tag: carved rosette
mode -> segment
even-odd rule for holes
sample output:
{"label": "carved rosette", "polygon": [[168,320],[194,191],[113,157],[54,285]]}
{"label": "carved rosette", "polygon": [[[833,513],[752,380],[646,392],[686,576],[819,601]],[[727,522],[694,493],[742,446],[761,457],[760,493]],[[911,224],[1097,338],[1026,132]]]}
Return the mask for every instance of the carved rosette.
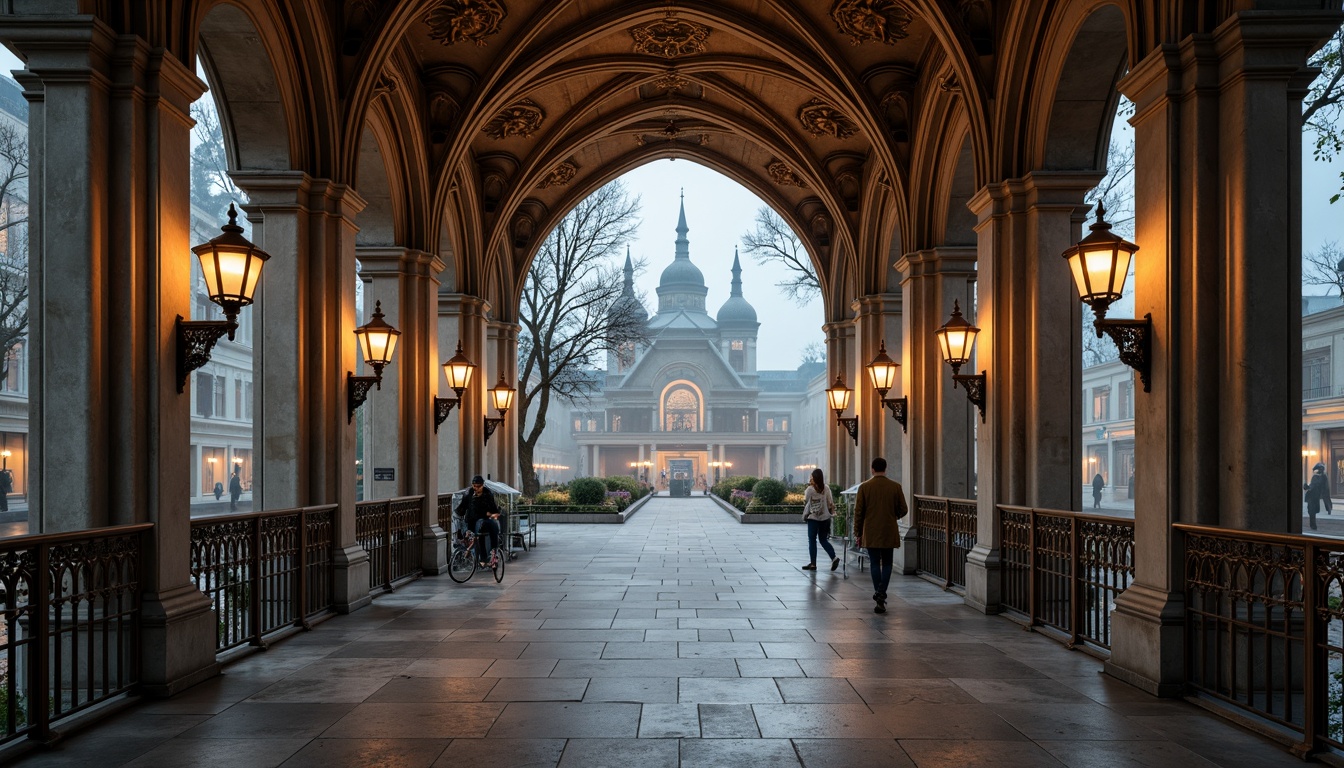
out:
{"label": "carved rosette", "polygon": [[776,159],[767,166],[767,171],[770,177],[777,185],[784,186],[794,186],[802,188],[807,188],[806,184],[785,162]]}
{"label": "carved rosette", "polygon": [[466,41],[473,41],[479,46],[485,45],[485,38],[498,32],[502,21],[506,16],[506,10],[498,0],[444,0],[438,6],[427,14],[423,21],[430,27],[430,37],[446,46]]}
{"label": "carved rosette", "polygon": [[856,45],[861,42],[870,41],[892,44],[908,36],[908,27],[913,18],[903,5],[895,0],[836,0],[831,9],[830,14],[840,32],[849,35],[851,44]]}
{"label": "carved rosette", "polygon": [[846,116],[834,107],[817,98],[813,98],[799,109],[798,117],[803,126],[815,137],[830,135],[840,139],[844,139],[858,132],[858,127]]}
{"label": "carved rosette", "polygon": [[524,99],[519,102],[503,110],[487,124],[483,131],[492,138],[501,139],[511,136],[519,136],[529,139],[545,120],[545,113],[530,99]]}
{"label": "carved rosette", "polygon": [[577,172],[577,166],[570,162],[564,161],[555,167],[536,187],[540,189],[544,189],[556,186],[565,186],[574,178]]}
{"label": "carved rosette", "polygon": [[668,72],[651,81],[651,86],[658,91],[670,92],[680,92],[690,81],[675,70],[669,70]]}
{"label": "carved rosette", "polygon": [[633,39],[635,52],[659,56],[670,59],[687,55],[702,53],[706,50],[706,42],[711,30],[706,26],[697,23],[676,18],[670,13],[667,18],[628,29]]}

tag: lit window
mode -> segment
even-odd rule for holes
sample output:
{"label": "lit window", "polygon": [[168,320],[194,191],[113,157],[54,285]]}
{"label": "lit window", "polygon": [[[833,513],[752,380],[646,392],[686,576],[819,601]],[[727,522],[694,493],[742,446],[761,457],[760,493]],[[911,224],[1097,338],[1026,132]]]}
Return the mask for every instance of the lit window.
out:
{"label": "lit window", "polygon": [[613,432],[621,432],[621,415],[616,415],[612,416],[611,423]]}
{"label": "lit window", "polygon": [[1093,388],[1093,398],[1092,419],[1094,422],[1099,421],[1104,421],[1109,419],[1109,409],[1110,389],[1109,385]]}

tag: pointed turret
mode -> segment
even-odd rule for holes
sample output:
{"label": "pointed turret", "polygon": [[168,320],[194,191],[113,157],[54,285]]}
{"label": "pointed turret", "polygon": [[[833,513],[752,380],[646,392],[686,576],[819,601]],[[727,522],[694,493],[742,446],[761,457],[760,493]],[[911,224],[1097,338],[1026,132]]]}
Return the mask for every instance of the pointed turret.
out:
{"label": "pointed turret", "polygon": [[670,317],[675,312],[693,313],[703,319],[693,321],[695,325],[707,327],[713,324],[706,313],[705,298],[708,292],[702,272],[691,262],[683,191],[677,223],[674,260],[662,272],[657,292],[659,298],[658,315]]}
{"label": "pointed turret", "polygon": [[745,300],[742,290],[741,269],[739,256],[735,247],[730,297],[720,309],[717,315],[717,321],[721,327],[733,326],[739,328],[750,326],[753,330],[759,325],[756,312],[750,303]]}
{"label": "pointed turret", "polygon": [[612,313],[629,306],[642,323],[649,317],[647,311],[635,295],[633,279],[634,271],[629,247],[627,244],[627,254],[624,266],[624,281],[621,295],[615,300],[611,306]]}

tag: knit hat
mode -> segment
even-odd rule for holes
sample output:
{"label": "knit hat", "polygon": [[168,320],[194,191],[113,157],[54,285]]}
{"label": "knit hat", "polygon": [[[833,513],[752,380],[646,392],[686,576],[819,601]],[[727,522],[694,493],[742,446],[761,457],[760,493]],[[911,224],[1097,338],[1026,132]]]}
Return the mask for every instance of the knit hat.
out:
{"label": "knit hat", "polygon": [[478,475],[474,475],[471,481],[471,484],[484,484],[484,480],[482,476]]}
{"label": "knit hat", "polygon": [[1324,471],[1326,466],[1322,463],[1317,463],[1312,470],[1317,471]]}

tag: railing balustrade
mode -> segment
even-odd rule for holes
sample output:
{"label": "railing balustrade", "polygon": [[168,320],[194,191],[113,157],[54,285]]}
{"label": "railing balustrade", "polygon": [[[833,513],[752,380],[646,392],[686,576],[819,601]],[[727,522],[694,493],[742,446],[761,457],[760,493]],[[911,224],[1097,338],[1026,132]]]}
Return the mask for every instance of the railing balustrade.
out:
{"label": "railing balustrade", "polygon": [[191,523],[191,573],[196,586],[212,601],[217,617],[217,653],[246,644],[261,645],[265,636],[292,626],[307,626],[311,618],[331,609],[331,574],[336,506],[324,506],[193,519]]}
{"label": "railing balustrade", "polygon": [[369,554],[369,589],[391,589],[399,582],[419,577],[423,572],[420,549],[422,532],[421,517],[422,495],[385,500],[361,502],[356,505],[356,539]]}
{"label": "railing balustrade", "polygon": [[452,520],[454,512],[453,505],[454,494],[448,493],[446,494],[439,494],[437,500],[437,513],[439,526],[443,531],[451,533],[453,529],[452,526]]}
{"label": "railing balustrade", "polygon": [[1000,520],[1002,603],[1009,615],[1031,626],[1041,625],[1060,633],[1066,645],[1104,656],[1110,654],[1110,616],[1116,597],[1130,585],[1134,572],[1134,523],[1132,519],[1002,505],[998,507]]}
{"label": "railing balustrade", "polygon": [[147,534],[154,528],[151,523],[57,534],[24,536],[0,540],[0,609],[4,617],[0,646],[0,744],[25,735],[46,740],[54,723],[129,690],[139,682],[139,658],[141,651],[141,592]]}
{"label": "railing balustrade", "polygon": [[1185,675],[1190,689],[1277,725],[1301,739],[1293,750],[1300,755],[1344,747],[1344,605],[1344,541],[1296,535],[1249,532],[1177,523],[1184,539],[1187,654]]}
{"label": "railing balustrade", "polygon": [[918,573],[931,581],[940,582],[945,589],[965,588],[965,559],[976,543],[977,504],[975,500],[946,498],[916,495],[914,499],[914,525],[918,534]]}

